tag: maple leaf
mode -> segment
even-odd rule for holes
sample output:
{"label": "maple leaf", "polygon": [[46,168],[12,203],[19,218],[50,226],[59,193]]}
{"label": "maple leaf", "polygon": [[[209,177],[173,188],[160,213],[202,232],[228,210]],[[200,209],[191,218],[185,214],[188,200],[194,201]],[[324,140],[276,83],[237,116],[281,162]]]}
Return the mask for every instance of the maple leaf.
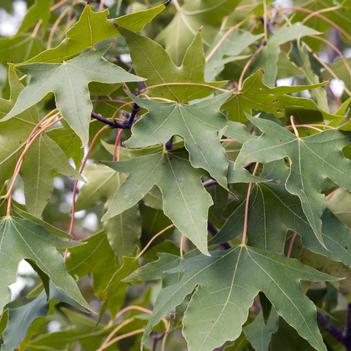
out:
{"label": "maple leaf", "polygon": [[41,62],[60,63],[67,59],[80,53],[84,50],[89,48],[93,48],[95,44],[110,38],[121,35],[115,25],[117,24],[132,31],[139,31],[155,17],[165,9],[165,5],[162,4],[151,8],[133,13],[114,19],[108,19],[109,11],[108,9],[98,12],[94,12],[89,4],[85,6],[79,19],[66,33],[66,37],[57,47],[46,50],[29,59],[26,63],[36,63]]}
{"label": "maple leaf", "polygon": [[71,274],[83,277],[88,274],[92,275],[93,284],[96,295],[100,297],[104,302],[104,307],[100,313],[102,313],[106,308],[114,314],[122,307],[123,303],[122,297],[126,292],[128,285],[121,282],[121,280],[133,272],[136,268],[138,264],[134,258],[124,257],[119,265],[117,258],[108,242],[106,234],[103,230],[90,236],[83,241],[84,245],[78,246],[70,249],[70,256],[67,262],[67,269]]}
{"label": "maple leaf", "polygon": [[[53,189],[53,179],[56,174],[60,174],[68,176],[78,176],[77,172],[70,166],[68,159],[62,149],[47,135],[41,134],[34,142],[29,149],[26,155],[21,172],[24,182],[24,191],[27,209],[36,216],[41,216],[42,212]],[[38,112],[35,106],[13,118],[5,122],[0,118],[0,127],[2,146],[0,153],[0,184],[10,177],[13,171],[16,161],[30,134],[35,127],[39,120]],[[23,85],[20,82],[15,72],[15,67],[11,65],[9,68],[9,84],[11,93],[10,100],[0,99],[0,117],[6,115],[14,105],[17,98],[23,89]]]}
{"label": "maple leaf", "polygon": [[[107,208],[115,191],[125,180],[125,175],[119,173],[107,166],[99,164],[86,165],[83,175],[86,181],[79,192],[76,205],[77,211],[94,207],[98,203],[103,202]],[[109,243],[117,256],[128,256],[135,253],[141,234],[141,220],[138,206],[134,206],[124,212],[109,219],[104,222],[104,227]]]}
{"label": "maple leaf", "polygon": [[0,265],[3,272],[0,287],[0,311],[10,300],[10,296],[9,285],[16,281],[16,277],[18,265],[23,259],[33,261],[44,273],[48,275],[51,281],[58,290],[85,308],[91,309],[82,296],[73,278],[67,272],[65,268],[63,257],[57,250],[66,248],[75,245],[71,243],[55,236],[42,227],[29,220],[15,217],[3,217],[0,221]]}
{"label": "maple leaf", "polygon": [[305,98],[287,95],[290,93],[295,93],[324,86],[329,83],[322,83],[311,85],[288,86],[268,87],[262,82],[264,74],[262,70],[258,70],[247,78],[244,82],[240,91],[234,94],[232,98],[227,101],[223,106],[223,110],[228,112],[230,119],[242,122],[246,121],[251,116],[253,111],[260,111],[270,113],[279,118],[287,116],[294,115],[297,119],[310,120],[332,119],[336,117],[321,109],[313,100]]}
{"label": "maple leaf", "polygon": [[[323,247],[317,239],[303,211],[299,198],[286,191],[284,184],[289,174],[288,168],[283,161],[275,161],[265,167],[261,177],[275,180],[268,183],[255,183],[250,196],[249,218],[247,231],[249,245],[266,250],[283,254],[288,230],[293,231],[300,235],[303,245],[310,250],[351,267],[351,256],[349,248],[351,248],[351,240],[350,229],[337,219],[330,210],[325,211],[322,217],[322,236],[325,247]],[[210,241],[209,245],[227,242],[242,234],[243,229],[245,201],[247,190],[247,185],[241,188],[235,187],[243,200],[233,211],[217,235]]]}
{"label": "maple leaf", "polygon": [[36,0],[33,4],[28,10],[24,18],[23,18],[22,22],[17,31],[17,34],[28,31],[28,30],[36,25],[38,21],[41,21],[41,25],[42,25],[46,28],[49,21],[52,13],[51,14],[50,8],[52,5],[52,0]]}
{"label": "maple leaf", "polygon": [[134,33],[123,28],[119,30],[126,39],[133,62],[133,66],[137,74],[147,78],[146,85],[150,87],[156,84],[156,88],[149,88],[149,94],[183,103],[199,98],[207,96],[214,90],[214,88],[223,84],[223,82],[216,82],[206,83],[204,79],[205,65],[205,61],[200,32],[196,35],[190,44],[183,58],[181,65],[177,66],[171,59],[163,47],[158,43],[146,37]]}
{"label": "maple leaf", "polygon": [[[322,183],[328,178],[336,184],[351,191],[351,183],[349,175],[351,171],[351,163],[342,153],[343,148],[347,145],[350,136],[337,130],[330,130],[306,137],[297,137],[286,129],[271,121],[258,118],[251,118],[250,121],[264,133],[260,137],[247,141],[243,146],[234,165],[233,179],[235,182],[248,181],[248,173],[243,167],[253,162],[267,163],[288,157],[290,161],[290,171],[285,186],[290,193],[299,197],[305,214],[318,240],[324,245],[321,216],[326,207],[324,196],[321,192]],[[258,179],[252,177],[254,181]]]}
{"label": "maple leaf", "polygon": [[149,110],[145,116],[132,127],[132,136],[126,143],[126,147],[137,148],[154,145],[158,143],[165,144],[173,136],[180,136],[184,139],[185,147],[189,153],[191,165],[196,168],[200,167],[204,169],[224,187],[227,187],[227,179],[228,163],[224,149],[220,142],[219,131],[226,126],[226,120],[224,115],[219,111],[220,107],[228,98],[231,94],[222,94],[197,101],[187,105],[182,105],[176,102],[162,103],[141,99],[137,97],[133,97],[134,101],[140,106]]}
{"label": "maple leaf", "polygon": [[280,45],[281,45],[294,40],[298,40],[306,36],[310,36],[322,34],[317,31],[309,27],[303,25],[299,23],[295,23],[289,26],[284,26],[280,28],[268,39],[267,44],[264,48],[258,60],[258,66],[261,66],[264,72],[264,83],[270,86],[274,85],[277,77],[278,71],[278,65],[280,50]]}
{"label": "maple leaf", "polygon": [[92,108],[92,103],[90,99],[88,86],[90,82],[97,82],[111,84],[126,82],[133,82],[142,81],[143,79],[127,72],[121,68],[109,62],[102,58],[99,52],[88,51],[68,61],[61,64],[48,64],[44,63],[25,65],[21,65],[20,69],[31,76],[30,82],[20,93],[15,104],[11,110],[1,121],[5,121],[23,112],[39,102],[50,93],[54,94],[57,107],[72,128],[81,138],[83,144],[87,144],[89,137],[89,124],[91,117]]}
{"label": "maple leaf", "polygon": [[212,204],[212,199],[202,185],[201,178],[204,174],[202,171],[192,168],[187,160],[183,158],[181,154],[176,153],[161,152],[125,161],[114,163],[105,163],[117,171],[130,174],[127,179],[116,192],[103,219],[105,221],[117,215],[122,213],[136,204],[156,185],[161,191],[163,202],[163,210],[166,216],[168,216],[179,230],[193,242],[202,253],[208,254],[207,245],[207,221],[208,209]]}
{"label": "maple leaf", "polygon": [[44,45],[41,39],[37,37],[33,37],[32,35],[25,33],[21,33],[12,37],[8,37],[0,38],[0,63],[5,64],[8,62],[16,63],[25,61],[30,57],[40,52],[44,49]]}
{"label": "maple leaf", "polygon": [[188,46],[193,39],[195,33],[201,28],[204,32],[204,37],[211,37],[220,25],[222,20],[228,13],[232,13],[240,1],[238,0],[206,0],[205,2],[201,1],[185,0],[183,6],[179,8],[169,25],[161,32],[157,39],[166,46],[167,51],[176,63],[180,64],[183,56]]}
{"label": "maple leaf", "polygon": [[207,80],[215,79],[223,70],[227,63],[245,58],[249,55],[239,55],[243,51],[262,37],[262,34],[254,35],[248,31],[240,30],[231,30],[229,29],[225,31],[222,30],[218,32],[210,47],[207,51],[206,64],[205,76]]}
{"label": "maple leaf", "polygon": [[[271,302],[278,314],[288,322],[304,338],[317,350],[322,351],[327,350],[319,331],[316,318],[316,307],[303,293],[299,285],[300,280],[317,281],[323,281],[333,279],[329,275],[322,273],[295,260],[255,248],[244,246],[238,246],[227,251],[215,252],[208,256],[199,255],[181,260],[178,267],[165,272],[170,275],[178,273],[179,278],[161,290],[154,305],[154,309],[145,331],[146,336],[155,324],[177,306],[181,304],[188,295],[192,294],[183,318],[183,333],[188,345],[189,351],[211,351],[228,341],[237,339],[241,334],[243,324],[247,321],[249,309],[258,293],[263,292]],[[201,320],[201,329],[197,326]]]}

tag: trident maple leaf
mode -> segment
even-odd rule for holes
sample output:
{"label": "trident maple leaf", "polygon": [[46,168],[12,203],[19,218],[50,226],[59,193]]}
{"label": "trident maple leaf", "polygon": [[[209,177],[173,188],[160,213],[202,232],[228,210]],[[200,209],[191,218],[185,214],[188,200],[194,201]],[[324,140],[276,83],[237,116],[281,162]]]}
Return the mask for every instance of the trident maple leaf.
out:
{"label": "trident maple leaf", "polygon": [[102,58],[99,52],[88,51],[72,59],[61,64],[52,64],[42,63],[20,66],[20,69],[31,76],[30,82],[19,95],[15,104],[12,109],[1,121],[5,121],[16,116],[39,102],[50,93],[54,93],[57,107],[75,132],[80,136],[83,144],[87,144],[89,137],[89,124],[93,107],[90,98],[88,86],[90,82],[97,82],[111,84],[126,82],[133,82],[142,81],[143,78],[136,76],[109,62]]}
{"label": "trident maple leaf", "polygon": [[324,196],[321,192],[322,183],[327,179],[348,190],[351,190],[351,162],[342,154],[342,150],[347,144],[350,139],[350,134],[334,130],[330,130],[314,135],[306,137],[297,137],[287,129],[271,121],[258,118],[251,118],[250,121],[264,133],[260,137],[247,141],[243,146],[234,165],[234,182],[247,181],[245,166],[253,162],[260,162],[265,163],[282,159],[288,157],[290,161],[290,171],[285,184],[287,191],[299,197],[305,214],[318,240],[324,245],[321,216],[326,207]]}
{"label": "trident maple leaf", "polygon": [[[188,343],[189,351],[210,351],[223,345],[226,341],[238,339],[242,331],[242,326],[248,318],[249,309],[256,295],[262,291],[272,303],[278,314],[297,330],[300,335],[304,338],[316,349],[320,351],[326,350],[317,325],[316,314],[316,307],[303,293],[299,285],[300,280],[321,281],[334,279],[328,275],[317,271],[295,260],[247,246],[237,246],[225,252],[214,252],[211,257],[199,255],[182,260],[176,268],[172,268],[164,273],[170,275],[178,273],[180,277],[172,284],[162,289],[155,303],[154,311],[149,320],[145,333],[147,335],[153,326],[159,322],[161,318],[183,302],[187,295],[193,293],[186,310],[183,321],[183,334]],[[202,321],[199,329],[199,321]]]}

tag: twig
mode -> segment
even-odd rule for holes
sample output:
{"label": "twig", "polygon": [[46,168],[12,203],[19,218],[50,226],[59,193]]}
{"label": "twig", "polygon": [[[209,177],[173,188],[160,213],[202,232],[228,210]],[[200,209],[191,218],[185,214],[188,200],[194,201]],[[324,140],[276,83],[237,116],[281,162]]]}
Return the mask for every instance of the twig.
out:
{"label": "twig", "polygon": [[320,14],[321,13],[317,11],[317,12],[306,8],[298,6],[294,6],[290,7],[285,7],[280,10],[287,11],[296,11],[308,13],[314,15],[310,17],[314,17],[315,16],[321,19],[330,25],[342,34],[351,42],[351,35],[350,35],[344,30],[334,22],[328,18]]}
{"label": "twig", "polygon": [[111,120],[104,117],[100,114],[93,112],[91,114],[92,118],[96,119],[105,124],[106,124],[112,128],[121,129],[130,129],[132,126],[139,110],[140,109],[138,105],[134,103],[130,114],[128,114],[128,118],[124,121],[121,122],[116,120]]}
{"label": "twig", "polygon": [[46,49],[50,49],[52,44],[53,38],[58,27],[61,22],[65,16],[69,13],[70,9],[70,7],[67,7],[64,11],[63,10],[52,26],[50,31],[47,43]]}
{"label": "twig", "polygon": [[[115,334],[121,329],[128,324],[130,324],[134,319],[135,318],[132,318],[128,319],[119,325],[114,329],[111,332],[106,338],[103,342],[98,350],[98,351],[102,351],[103,350],[107,347],[111,345],[111,343],[119,337],[112,339]],[[131,305],[124,308],[120,311],[118,312],[114,318],[114,320],[118,320],[120,318],[126,313],[132,311],[136,311],[148,314],[152,314],[152,310],[148,309],[147,308],[135,305]],[[161,351],[165,351],[166,339],[169,332],[170,327],[170,323],[164,318],[163,317],[162,321],[165,327],[163,340],[161,347]]]}
{"label": "twig", "polygon": [[129,318],[120,324],[115,327],[105,339],[102,343],[97,351],[103,350],[105,349],[107,344],[111,341],[114,335],[120,330],[126,326],[131,323],[136,319],[134,318]]}
{"label": "twig", "polygon": [[16,180],[24,161],[25,156],[27,152],[30,147],[34,142],[43,132],[62,119],[62,117],[57,119],[58,113],[55,108],[55,113],[52,117],[53,111],[49,112],[46,117],[51,116],[47,119],[44,119],[39,122],[32,131],[29,136],[27,140],[24,148],[16,164],[12,178],[7,192],[4,198],[7,199],[7,203],[6,216],[10,216],[12,200],[12,194],[15,184]]}
{"label": "twig", "polygon": [[182,234],[180,240],[180,248],[179,246],[180,257],[183,258],[184,252],[184,247],[186,243],[187,238],[186,237],[186,236]]}
{"label": "twig", "polygon": [[287,257],[291,258],[289,257],[291,257],[294,244],[294,243],[296,239],[297,235],[298,234],[294,233],[291,238],[289,242],[288,252],[287,253]]}
{"label": "twig", "polygon": [[163,229],[153,236],[150,240],[141,251],[135,258],[135,259],[139,259],[147,250],[154,241],[160,236],[166,232],[170,229],[174,227],[174,224],[171,224]]}
{"label": "twig", "polygon": [[294,116],[291,115],[290,118],[291,126],[293,129],[295,135],[297,139],[300,139],[300,136],[297,128],[296,127],[294,120]]}
{"label": "twig", "polygon": [[36,37],[41,26],[42,22],[42,20],[39,20],[36,24],[34,28],[32,34],[31,32],[31,37],[34,38]]}
{"label": "twig", "polygon": [[216,52],[231,33],[237,29],[249,19],[249,17],[246,17],[245,19],[239,22],[235,25],[229,28],[223,35],[217,43],[209,53],[206,58],[206,62],[208,62]]}
{"label": "twig", "polygon": [[304,24],[311,18],[317,15],[318,14],[334,11],[335,11],[342,8],[341,4],[336,6],[330,7],[329,8],[325,8],[312,12],[303,19],[301,23]]}
{"label": "twig", "polygon": [[263,18],[264,36],[265,41],[267,41],[268,37],[268,21],[267,4],[267,0],[263,0],[263,7],[264,11]]}
{"label": "twig", "polygon": [[62,0],[52,6],[50,9],[50,12],[52,12],[59,8],[60,7],[61,7],[68,1],[66,0]]}
{"label": "twig", "polygon": [[[248,186],[248,191],[247,189],[245,208],[244,215],[244,219],[243,230],[242,235],[241,246],[245,246],[247,242],[247,237],[248,219],[249,207],[250,201],[250,197],[253,183],[251,181]],[[258,169],[259,163],[256,163],[252,174],[254,176],[256,173]]]}
{"label": "twig", "polygon": [[241,90],[244,78],[245,75],[248,69],[258,54],[263,50],[264,46],[262,44],[261,46],[257,48],[255,52],[251,55],[250,59],[246,62],[245,66],[244,66],[239,79],[238,86],[238,90]]}
{"label": "twig", "polygon": [[113,156],[112,160],[115,161],[119,161],[120,159],[120,154],[121,138],[123,130],[124,129],[117,129],[117,133],[114,146],[113,152]]}
{"label": "twig", "polygon": [[145,329],[141,328],[119,336],[113,339],[103,347],[101,347],[96,351],[102,351],[111,346],[119,341],[132,336],[143,333]]}
{"label": "twig", "polygon": [[[314,53],[312,49],[305,43],[304,44],[307,49],[316,60],[323,66],[325,70],[329,72],[332,77],[338,80],[342,80],[340,81],[344,80],[338,76],[329,65],[322,60],[318,55]],[[346,87],[348,86],[344,85],[344,90],[351,98],[351,91]]]}

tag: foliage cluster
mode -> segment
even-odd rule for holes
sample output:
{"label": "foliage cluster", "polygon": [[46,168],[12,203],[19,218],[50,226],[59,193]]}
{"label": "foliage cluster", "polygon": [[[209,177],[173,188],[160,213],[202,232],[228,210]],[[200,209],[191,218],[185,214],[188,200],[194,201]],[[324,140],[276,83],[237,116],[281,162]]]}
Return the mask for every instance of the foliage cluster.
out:
{"label": "foliage cluster", "polygon": [[[15,35],[0,38],[0,310],[1,350],[94,351],[124,350],[179,351],[351,350],[351,217],[351,124],[348,111],[351,100],[351,60],[346,57],[351,44],[351,6],[348,0],[291,1],[290,7],[268,0],[231,0],[137,1],[27,0],[28,10]],[[9,287],[18,279],[18,266],[25,261],[32,267],[19,294],[11,294]],[[13,1],[0,0],[0,10],[13,12]],[[344,84],[341,95],[329,86],[329,82]]]}

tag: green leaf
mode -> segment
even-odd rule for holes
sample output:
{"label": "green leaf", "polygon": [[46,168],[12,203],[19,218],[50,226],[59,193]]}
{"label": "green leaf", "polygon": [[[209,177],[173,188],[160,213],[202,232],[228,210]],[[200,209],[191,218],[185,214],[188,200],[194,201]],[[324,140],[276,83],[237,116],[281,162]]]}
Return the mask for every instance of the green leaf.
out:
{"label": "green leaf", "polygon": [[83,144],[87,144],[89,139],[89,123],[91,118],[92,106],[90,99],[88,86],[90,82],[98,82],[112,84],[117,83],[142,81],[143,79],[127,72],[102,58],[99,52],[87,51],[79,56],[61,64],[44,64],[20,65],[20,69],[31,76],[31,81],[18,96],[15,106],[12,109],[2,121],[7,120],[23,112],[40,101],[51,92],[55,95],[56,105],[73,130],[80,136]]}
{"label": "green leaf", "polygon": [[335,130],[331,130],[307,137],[297,138],[286,129],[271,121],[258,118],[251,118],[250,121],[263,132],[261,136],[244,144],[234,165],[234,179],[240,182],[242,172],[248,173],[242,168],[253,162],[260,162],[267,163],[288,157],[290,161],[290,172],[285,185],[290,193],[299,197],[305,214],[318,240],[324,245],[321,216],[326,207],[324,196],[321,192],[322,185],[327,178],[331,180],[336,184],[351,191],[351,182],[348,176],[351,170],[351,162],[343,156],[342,151],[349,141],[349,135]]}
{"label": "green leaf", "polygon": [[14,217],[3,217],[0,222],[0,239],[1,243],[0,250],[0,262],[3,272],[0,289],[0,310],[9,302],[9,291],[8,286],[16,280],[17,267],[21,260],[25,259],[32,260],[42,271],[48,275],[51,281],[58,290],[85,308],[91,309],[82,296],[73,278],[67,272],[64,265],[64,261],[62,256],[57,250],[72,246],[72,244],[59,238],[54,236],[42,227],[28,220]]}
{"label": "green leaf", "polygon": [[94,291],[102,301],[107,309],[108,309],[114,314],[121,308],[124,302],[126,292],[128,285],[120,281],[131,274],[138,266],[138,261],[133,258],[123,257],[123,262],[119,265],[115,256],[108,242],[105,231],[100,232],[91,236],[83,241],[85,245],[75,247],[70,250],[70,256],[67,262],[68,271],[72,274],[82,277],[92,273]]}
{"label": "green leaf", "polygon": [[95,291],[99,294],[106,286],[114,273],[118,265],[117,260],[106,238],[106,234],[102,231],[89,237],[82,242],[86,245],[78,246],[70,249],[70,256],[67,261],[67,268],[70,273],[79,277],[82,277],[90,273],[93,275],[93,283]]}
{"label": "green leaf", "polygon": [[178,103],[162,103],[141,99],[133,96],[133,100],[140,106],[149,110],[145,116],[132,127],[132,136],[126,143],[126,147],[137,148],[145,147],[157,144],[166,144],[171,137],[178,135],[184,139],[185,147],[189,153],[192,166],[196,168],[203,168],[224,187],[227,187],[227,180],[228,162],[223,148],[219,139],[219,131],[225,127],[226,123],[225,117],[219,110],[221,106],[228,98],[230,94],[226,93],[204,99],[188,105],[181,105]]}
{"label": "green leaf", "polygon": [[110,11],[106,10],[99,12],[94,12],[90,5],[86,5],[79,19],[66,34],[66,38],[56,47],[44,51],[27,61],[27,63],[35,63],[42,62],[59,63],[69,58],[78,54],[84,50],[89,48],[93,48],[95,44],[110,38],[118,36],[119,32],[114,24],[117,24],[132,31],[139,31],[165,9],[165,5],[162,4],[149,9],[134,13],[114,19],[107,19]]}
{"label": "green leaf", "polygon": [[64,152],[68,158],[72,158],[77,168],[79,168],[82,159],[84,155],[84,150],[81,146],[81,142],[80,139],[64,120],[62,121],[60,127],[55,128],[47,133],[50,138],[55,141]]}
{"label": "green leaf", "polygon": [[115,190],[118,185],[118,176],[116,172],[109,167],[99,164],[89,164],[84,168],[83,176],[86,180],[85,184],[84,184],[80,190],[77,198],[76,207],[77,211],[78,211],[95,207],[100,202],[106,203],[112,196]]}
{"label": "green leaf", "polygon": [[190,44],[183,58],[181,65],[177,66],[171,59],[163,47],[156,42],[148,38],[120,28],[121,33],[126,39],[130,52],[132,58],[133,66],[137,74],[147,78],[146,85],[149,86],[164,84],[164,86],[149,89],[149,94],[155,96],[169,99],[183,103],[209,95],[214,89],[210,87],[215,87],[223,83],[217,82],[206,83],[204,80],[205,60],[202,46],[201,33],[197,33],[193,40]]}
{"label": "green leaf", "polygon": [[268,351],[271,340],[272,334],[276,333],[278,329],[279,325],[279,319],[277,314],[273,309],[269,315],[267,322],[264,320],[263,311],[258,314],[253,322],[243,328],[244,333],[250,343],[256,351]]}
{"label": "green leaf", "polygon": [[126,278],[123,280],[128,282],[135,281],[149,281],[163,278],[167,271],[177,267],[180,262],[180,257],[172,254],[159,252],[158,256],[158,260],[145,265],[139,268]]}
{"label": "green leaf", "polygon": [[239,122],[227,121],[227,125],[224,131],[224,135],[228,137],[232,138],[241,144],[242,144],[252,138],[252,136],[247,126]]}
{"label": "green leaf", "polygon": [[304,98],[287,95],[289,93],[296,93],[304,90],[317,88],[326,84],[322,83],[313,85],[291,86],[284,86],[271,88],[265,85],[262,81],[264,71],[258,70],[244,81],[242,89],[224,104],[223,109],[229,113],[229,119],[243,122],[253,115],[253,111],[260,111],[270,113],[280,118],[287,116],[294,115],[295,117],[304,121],[314,119],[320,120],[324,118],[331,119],[336,117],[319,108],[313,100]]}
{"label": "green leaf", "polygon": [[[351,76],[349,72],[351,63],[351,58],[348,58],[344,59],[338,59],[333,62],[330,66],[330,67],[336,75],[338,77],[343,81],[348,89],[351,89]],[[322,76],[326,79],[333,79],[334,77],[328,71],[324,71]]]}
{"label": "green leaf", "polygon": [[37,297],[26,303],[18,307],[9,308],[9,319],[5,330],[3,334],[3,342],[1,346],[1,351],[13,351],[20,343],[25,337],[29,328],[33,321],[42,316],[44,316],[47,314],[49,306],[45,292],[46,291],[42,291]]}
{"label": "green leaf", "polygon": [[[81,189],[78,196],[76,208],[77,210],[95,207],[99,202],[103,202],[107,207],[116,190],[125,179],[125,176],[104,165],[97,165],[94,164],[86,166],[83,175],[87,180]],[[138,206],[134,206],[126,211],[104,222],[104,228],[106,232],[109,243],[117,256],[129,256],[134,254],[138,245],[141,234],[141,220]]]}
{"label": "green leaf", "polygon": [[[300,280],[318,281],[330,280],[330,276],[303,265],[299,261],[257,249],[245,246],[239,246],[224,252],[215,252],[209,257],[199,255],[183,260],[177,268],[169,271],[170,274],[178,273],[180,277],[178,281],[162,289],[155,303],[154,311],[149,320],[145,333],[146,336],[155,324],[184,300],[187,295],[192,294],[184,315],[183,324],[183,333],[188,345],[189,351],[211,351],[215,348],[223,345],[226,341],[238,339],[242,331],[242,326],[247,319],[249,310],[255,297],[261,290],[271,302],[278,314],[297,330],[300,335],[304,338],[317,350],[326,350],[317,325],[315,306],[303,293],[299,285]],[[201,320],[201,329],[197,328]]]}
{"label": "green leaf", "polygon": [[191,167],[188,161],[176,153],[161,153],[163,152],[136,158],[131,160],[107,164],[119,172],[130,173],[127,179],[117,191],[112,200],[109,208],[102,220],[106,220],[125,211],[135,205],[156,185],[161,191],[163,202],[163,210],[166,216],[170,218],[179,231],[189,238],[203,254],[208,254],[207,247],[207,219],[208,209],[212,204],[211,198],[202,185],[201,178],[204,174],[200,171]]}
{"label": "green leaf", "polygon": [[[303,212],[299,198],[287,192],[284,185],[286,176],[280,184],[271,182],[267,184],[261,183],[255,184],[250,197],[249,220],[247,229],[249,245],[263,249],[283,254],[285,246],[288,230],[293,231],[300,235],[303,245],[310,250],[351,267],[351,233],[349,229],[339,221],[330,211],[326,210],[322,217],[322,238],[325,245],[325,248],[320,244]],[[236,207],[219,232],[210,242],[210,244],[216,244],[226,242],[242,234],[244,218],[245,197],[247,189],[246,186],[242,192],[242,197],[243,201]]]}
{"label": "green leaf", "polygon": [[134,255],[140,245],[139,239],[140,239],[142,233],[140,212],[139,211],[138,206],[135,206],[116,216],[115,216],[104,222],[104,228],[106,232],[109,242],[116,256],[129,256]]}
{"label": "green leaf", "polygon": [[[40,323],[39,319],[44,316],[51,315],[54,309],[59,302],[70,304],[78,309],[79,307],[67,297],[61,294],[51,284],[49,296],[47,296],[44,290],[37,296],[33,299],[19,306],[14,305],[10,305],[8,313],[9,314],[7,326],[3,334],[3,343],[1,346],[1,351],[13,351],[21,342],[21,346],[26,345],[31,335],[30,327],[36,323]],[[42,318],[42,319],[44,323],[44,318]]]}
{"label": "green leaf", "polygon": [[54,188],[53,180],[55,175],[60,174],[67,176],[78,176],[78,174],[70,165],[66,156],[60,147],[51,139],[45,135],[40,135],[37,139],[31,146],[30,151],[26,156],[21,172],[24,182],[24,191],[26,202],[26,206],[29,212],[35,216],[40,217]]}
{"label": "green leaf", "polygon": [[[95,320],[85,315],[76,313],[74,311],[63,308],[63,314],[66,327],[62,330],[39,335],[28,342],[27,349],[33,351],[41,350],[50,351],[62,351],[75,347],[78,343],[84,351],[95,351],[98,349],[102,342],[115,326],[107,327],[101,324],[97,324]],[[111,351],[111,348],[107,348],[106,351]]]}
{"label": "green leaf", "polygon": [[207,52],[208,59],[206,63],[205,77],[207,81],[215,79],[217,75],[221,73],[224,68],[225,64],[241,58],[241,56],[239,56],[243,51],[263,36],[261,35],[254,35],[247,31],[242,30],[238,30],[234,31],[226,30],[228,31],[219,31],[210,47]]}
{"label": "green leaf", "polygon": [[[40,217],[50,195],[53,189],[53,179],[56,174],[71,176],[77,175],[74,169],[70,166],[67,158],[61,148],[50,138],[46,135],[41,134],[33,143],[26,154],[21,171],[24,182],[24,189],[27,208],[31,214]],[[0,124],[0,130],[3,140],[3,146],[0,152],[0,163],[1,167],[0,176],[0,185],[11,175],[20,152],[33,129],[38,121],[38,113],[36,108],[32,107],[10,120]],[[17,97],[24,88],[18,79],[13,66],[10,66],[9,73],[9,81],[11,92],[10,100],[6,100],[0,99],[0,117],[9,112],[15,103]]]}
{"label": "green leaf", "polygon": [[[296,52],[298,50],[298,61],[300,61],[301,69],[306,79],[309,84],[319,84],[319,76],[314,72],[310,56],[307,50],[300,42],[297,46]],[[311,94],[319,106],[325,111],[329,111],[328,101],[327,94],[326,90],[322,87],[311,90]],[[336,114],[340,114],[337,111]]]}
{"label": "green leaf", "polygon": [[351,194],[343,189],[339,188],[329,196],[328,197],[328,207],[338,219],[344,223],[349,227],[351,227]]}
{"label": "green leaf", "polygon": [[183,5],[177,12],[170,23],[160,34],[157,39],[165,45],[167,51],[173,59],[175,63],[180,64],[183,56],[187,48],[193,39],[194,35],[203,27],[204,35],[212,39],[216,32],[221,23],[223,18],[234,11],[235,7],[239,4],[240,0],[213,0],[199,1],[185,0]]}
{"label": "green leaf", "polygon": [[42,26],[46,27],[50,19],[51,15],[50,8],[52,5],[53,0],[36,0],[32,6],[28,10],[17,32],[17,34],[27,31],[36,25],[40,20]]}
{"label": "green leaf", "polygon": [[309,27],[303,25],[299,23],[295,23],[290,26],[284,26],[278,29],[269,39],[267,43],[260,56],[259,60],[258,65],[263,68],[264,72],[264,84],[269,86],[273,86],[276,80],[278,72],[278,63],[280,51],[280,45],[281,45],[294,40],[298,40],[303,37],[308,36],[321,34],[319,32]]}
{"label": "green leaf", "polygon": [[8,72],[8,78],[10,90],[10,99],[8,100],[0,98],[0,133],[1,137],[0,160],[0,187],[3,185],[4,181],[10,177],[19,155],[21,149],[24,145],[26,140],[38,121],[38,114],[36,108],[32,108],[19,115],[12,120],[4,123],[2,118],[10,111],[23,87],[16,74],[14,66],[10,65]]}
{"label": "green leaf", "polygon": [[4,64],[9,62],[16,63],[25,61],[29,58],[43,50],[44,46],[41,39],[25,33],[21,33],[11,37],[0,38],[0,63]]}

